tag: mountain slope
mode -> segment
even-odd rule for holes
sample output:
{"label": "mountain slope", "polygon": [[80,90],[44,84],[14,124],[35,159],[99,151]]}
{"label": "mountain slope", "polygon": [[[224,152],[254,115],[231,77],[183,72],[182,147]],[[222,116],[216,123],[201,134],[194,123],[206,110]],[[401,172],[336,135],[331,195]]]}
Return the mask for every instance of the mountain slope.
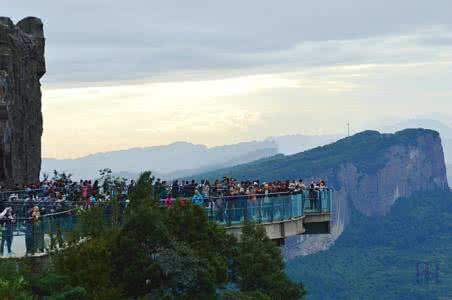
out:
{"label": "mountain slope", "polygon": [[[437,188],[443,189],[447,188],[446,172],[442,147],[438,133],[430,130],[416,129],[410,129],[393,134],[381,134],[375,131],[367,131],[326,146],[317,148],[301,153],[289,156],[279,155],[250,163],[206,173],[198,176],[212,179],[224,176],[230,176],[241,179],[258,179],[266,181],[303,178],[308,181],[320,178],[325,179],[339,192],[347,189],[347,193],[354,194],[361,190],[371,192],[368,199],[361,198],[359,203],[352,200],[356,208],[366,214],[385,214],[394,201],[394,197],[409,195],[416,191]],[[382,188],[378,196],[373,194]],[[380,201],[381,195],[386,196]]]}
{"label": "mountain slope", "polygon": [[447,167],[448,181],[450,185],[452,182],[452,164],[448,164]]}
{"label": "mountain slope", "polygon": [[390,213],[384,217],[367,217],[354,210],[351,223],[343,234],[329,250],[312,255],[298,258],[287,263],[287,271],[293,279],[302,280],[309,292],[308,299],[446,299],[452,295],[452,235],[452,192],[431,192],[419,194],[407,199],[400,199],[392,208]]}
{"label": "mountain slope", "polygon": [[[367,216],[382,216],[388,213],[397,198],[410,196],[421,191],[438,190],[444,190],[448,189],[444,159],[444,155],[439,134],[435,131],[420,129],[409,129],[393,134],[381,134],[375,131],[366,131],[324,147],[320,147],[301,153],[289,156],[279,155],[250,163],[203,174],[197,177],[211,179],[229,176],[241,179],[258,179],[262,181],[268,181],[304,178],[308,183],[312,180],[325,179],[335,191],[333,206],[334,211],[332,232],[330,236],[299,237],[295,242],[289,239],[288,243],[292,246],[287,255],[290,257],[302,254],[307,254],[328,248],[341,233],[349,222],[351,208],[355,209]],[[307,253],[305,249],[311,249]]]}
{"label": "mountain slope", "polygon": [[171,180],[183,177],[191,177],[203,173],[223,168],[230,167],[255,161],[256,160],[267,158],[276,155],[276,149],[272,148],[263,148],[244,154],[243,156],[237,157],[231,160],[195,169],[183,170],[179,170],[172,172],[164,174],[157,174],[155,175],[166,180]]}

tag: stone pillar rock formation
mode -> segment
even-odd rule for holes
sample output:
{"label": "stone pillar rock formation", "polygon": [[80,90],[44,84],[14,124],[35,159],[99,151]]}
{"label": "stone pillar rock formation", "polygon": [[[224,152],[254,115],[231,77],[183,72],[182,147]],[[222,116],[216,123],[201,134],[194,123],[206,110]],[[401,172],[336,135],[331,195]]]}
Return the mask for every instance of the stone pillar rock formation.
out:
{"label": "stone pillar rock formation", "polygon": [[41,165],[41,138],[43,130],[43,122],[41,106],[41,87],[40,80],[46,71],[44,52],[45,42],[43,30],[43,24],[39,18],[28,17],[15,24],[8,17],[0,17],[0,184],[4,186],[22,185],[38,183]]}

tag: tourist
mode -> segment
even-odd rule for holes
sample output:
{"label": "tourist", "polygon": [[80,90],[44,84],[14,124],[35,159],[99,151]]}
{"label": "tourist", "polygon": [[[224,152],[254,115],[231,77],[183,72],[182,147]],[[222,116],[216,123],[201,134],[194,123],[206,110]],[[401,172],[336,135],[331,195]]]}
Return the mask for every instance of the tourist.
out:
{"label": "tourist", "polygon": [[173,181],[171,192],[173,197],[177,199],[179,196],[179,184],[178,180],[174,180],[176,181]]}
{"label": "tourist", "polygon": [[97,202],[97,200],[94,194],[92,195],[91,195],[89,199],[89,203],[91,207],[95,206]]}
{"label": "tourist", "polygon": [[11,207],[7,207],[0,215],[0,224],[2,228],[1,244],[0,255],[3,256],[4,252],[4,247],[6,243],[6,245],[8,253],[8,257],[12,255],[12,245],[14,229],[16,222],[16,216]]}
{"label": "tourist", "polygon": [[196,189],[192,198],[192,202],[193,204],[203,206],[204,202],[204,198],[203,197],[199,191],[200,190]]}

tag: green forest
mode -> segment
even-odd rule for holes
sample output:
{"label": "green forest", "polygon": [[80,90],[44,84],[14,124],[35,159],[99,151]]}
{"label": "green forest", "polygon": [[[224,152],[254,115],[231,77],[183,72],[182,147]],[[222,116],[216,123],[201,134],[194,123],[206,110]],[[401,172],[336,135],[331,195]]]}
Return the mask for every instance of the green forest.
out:
{"label": "green forest", "polygon": [[450,297],[450,288],[452,284],[452,193],[432,193],[418,194],[408,199],[398,199],[392,208],[390,214],[385,217],[365,217],[354,210],[351,222],[332,248],[320,253],[296,259],[287,263],[287,273],[295,280],[303,280],[308,291],[307,299],[438,299]]}
{"label": "green forest", "polygon": [[275,243],[268,239],[263,229],[247,223],[239,240],[208,219],[201,207],[189,204],[185,205],[178,204],[172,209],[162,209],[152,197],[152,179],[150,171],[142,174],[130,196],[130,203],[123,214],[119,213],[119,204],[114,200],[106,205],[92,208],[82,213],[78,228],[65,248],[42,258],[31,258],[19,260],[9,259],[0,260],[0,300],[59,299],[80,300],[143,299],[242,299],[246,300],[291,299],[302,299],[305,293],[303,286],[290,280],[286,274],[280,250]]}

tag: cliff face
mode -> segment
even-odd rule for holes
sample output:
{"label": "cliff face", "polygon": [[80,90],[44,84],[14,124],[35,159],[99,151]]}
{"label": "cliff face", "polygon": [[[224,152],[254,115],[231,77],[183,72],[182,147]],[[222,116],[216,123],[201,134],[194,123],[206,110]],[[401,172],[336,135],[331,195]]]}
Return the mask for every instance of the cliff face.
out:
{"label": "cliff face", "polygon": [[22,20],[15,25],[9,18],[0,17],[0,183],[5,185],[38,183],[41,164],[41,139],[43,128],[43,124],[41,108],[41,98],[40,79],[46,72],[44,53],[45,42],[42,23],[39,19],[30,17]]}
{"label": "cliff face", "polygon": [[312,253],[329,247],[343,231],[350,221],[350,214],[353,209],[367,216],[382,216],[387,214],[396,200],[401,197],[409,197],[418,192],[425,191],[444,190],[448,189],[443,150],[439,134],[435,131],[420,129],[410,129],[393,134],[383,134],[373,131],[367,131],[326,146],[313,149],[309,151],[290,156],[279,156],[232,168],[215,171],[201,176],[211,178],[226,175],[244,179],[256,178],[267,181],[303,178],[308,183],[313,180],[325,179],[335,191],[333,207],[334,211],[332,233],[328,236],[298,237],[292,240],[287,241],[286,253],[288,257]]}
{"label": "cliff face", "polygon": [[[418,134],[413,134],[411,143],[396,142],[374,155],[382,157],[386,163],[371,173],[361,169],[352,161],[341,164],[335,177],[336,187],[340,195],[337,201],[344,202],[348,199],[358,211],[368,216],[383,215],[387,214],[395,201],[401,197],[411,197],[415,192],[434,190],[446,190],[448,187],[443,149],[439,135],[432,131],[419,131]],[[346,197],[341,199],[342,193]]]}
{"label": "cliff face", "polygon": [[[312,237],[307,239],[301,238],[294,240],[296,247],[287,248],[287,253],[291,257],[303,254],[308,254],[326,249],[339,237],[350,222],[350,215],[352,208],[367,216],[384,216],[390,212],[391,207],[398,198],[408,198],[418,192],[442,190],[448,190],[448,185],[443,150],[440,137],[436,132],[423,130],[410,130],[400,132],[393,136],[386,136],[393,141],[374,154],[375,158],[369,157],[369,159],[382,159],[385,163],[372,171],[362,166],[362,161],[346,161],[325,171],[319,173],[320,177],[329,180],[335,190],[334,203],[334,219],[331,236],[327,237]],[[404,139],[396,139],[405,135],[410,136],[409,143]],[[377,133],[368,132],[361,135],[372,135]]]}

